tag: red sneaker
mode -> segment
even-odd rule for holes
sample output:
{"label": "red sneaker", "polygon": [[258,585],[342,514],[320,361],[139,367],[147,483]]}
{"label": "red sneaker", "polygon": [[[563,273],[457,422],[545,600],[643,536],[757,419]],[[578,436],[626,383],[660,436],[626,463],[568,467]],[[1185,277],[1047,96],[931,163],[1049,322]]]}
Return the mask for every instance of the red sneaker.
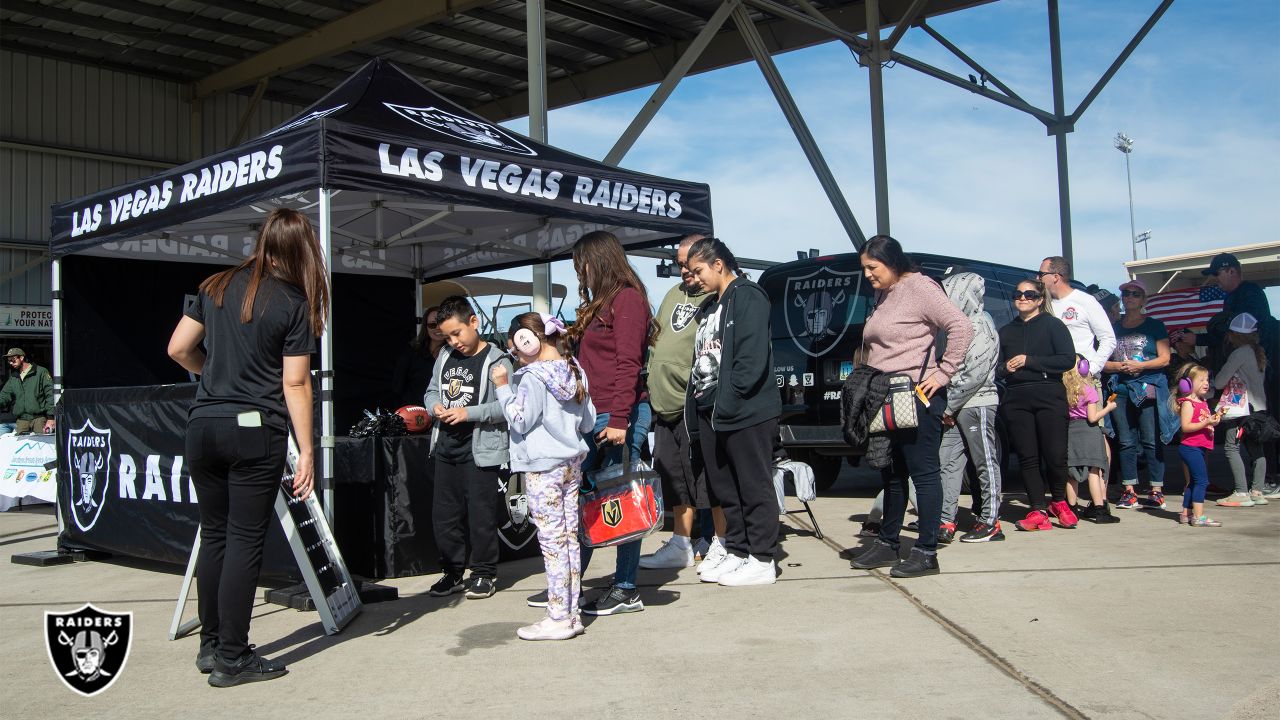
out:
{"label": "red sneaker", "polygon": [[1042,510],[1031,510],[1024,519],[1016,522],[1015,525],[1019,530],[1028,531],[1052,530],[1052,526],[1047,515]]}
{"label": "red sneaker", "polygon": [[1058,501],[1050,504],[1049,510],[1051,514],[1057,518],[1060,527],[1067,529],[1076,528],[1079,520],[1066,501]]}

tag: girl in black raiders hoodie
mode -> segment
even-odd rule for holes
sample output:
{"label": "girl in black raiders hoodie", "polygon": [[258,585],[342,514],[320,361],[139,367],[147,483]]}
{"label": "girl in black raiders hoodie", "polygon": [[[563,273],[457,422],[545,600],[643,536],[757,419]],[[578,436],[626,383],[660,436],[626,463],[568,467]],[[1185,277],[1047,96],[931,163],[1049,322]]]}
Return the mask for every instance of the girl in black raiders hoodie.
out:
{"label": "girl in black raiders hoodie", "polygon": [[[1013,297],[1018,316],[999,330],[1000,353],[995,372],[1005,381],[1006,391],[1000,407],[1012,448],[1018,457],[1031,508],[1025,519],[1015,523],[1019,530],[1030,531],[1053,529],[1047,514],[1053,514],[1062,528],[1074,528],[1078,521],[1066,502],[1067,471],[1066,458],[1068,423],[1068,407],[1062,374],[1071,368],[1075,360],[1074,345],[1067,327],[1047,309],[1048,297],[1043,284],[1036,280],[1025,280],[1019,283]],[[1048,469],[1052,502],[1046,509],[1044,485],[1040,470],[1042,456]]]}

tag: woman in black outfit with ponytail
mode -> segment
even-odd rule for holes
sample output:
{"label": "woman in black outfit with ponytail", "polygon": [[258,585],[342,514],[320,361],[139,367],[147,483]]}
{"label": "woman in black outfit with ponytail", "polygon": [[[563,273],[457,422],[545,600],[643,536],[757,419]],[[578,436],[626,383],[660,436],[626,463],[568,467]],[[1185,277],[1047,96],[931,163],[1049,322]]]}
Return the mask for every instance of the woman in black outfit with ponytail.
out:
{"label": "woman in black outfit with ponytail", "polygon": [[[1004,379],[1007,388],[1000,408],[1014,452],[1018,457],[1031,509],[1025,519],[1016,523],[1018,529],[1027,531],[1052,529],[1047,512],[1056,516],[1062,528],[1076,527],[1077,519],[1066,503],[1068,407],[1062,376],[1075,362],[1074,345],[1065,324],[1048,310],[1048,294],[1039,280],[1025,280],[1019,283],[1013,297],[1018,316],[999,330],[1000,354],[996,368],[997,376]],[[1046,508],[1044,486],[1040,471],[1042,457],[1047,465],[1053,502]]]}

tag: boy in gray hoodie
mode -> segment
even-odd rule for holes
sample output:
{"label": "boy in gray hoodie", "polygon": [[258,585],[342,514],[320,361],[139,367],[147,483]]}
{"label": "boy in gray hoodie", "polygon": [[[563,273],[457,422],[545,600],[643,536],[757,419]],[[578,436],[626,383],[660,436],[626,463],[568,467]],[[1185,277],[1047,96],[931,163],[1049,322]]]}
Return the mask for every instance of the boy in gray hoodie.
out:
{"label": "boy in gray hoodie", "polygon": [[950,542],[956,531],[956,515],[967,459],[972,460],[981,489],[982,505],[980,515],[972,530],[961,537],[961,542],[982,542],[1004,540],[998,518],[1001,501],[1001,484],[1000,449],[995,429],[996,409],[999,401],[994,381],[994,374],[999,352],[999,339],[992,318],[984,309],[985,282],[978,274],[963,272],[943,278],[942,285],[948,296],[971,321],[974,334],[963,361],[950,383],[943,419],[944,431],[939,450],[943,491],[942,524],[939,541]]}
{"label": "boy in gray hoodie", "polygon": [[[509,369],[511,364],[502,351],[484,341],[478,333],[478,319],[466,297],[451,296],[441,303],[437,312],[439,330],[446,336],[447,349],[438,354],[423,403],[433,419],[431,450],[435,463],[432,518],[434,535],[444,574],[428,591],[432,596],[444,596],[465,590],[468,599],[486,598],[494,595],[499,548],[498,530],[501,508],[496,496],[509,460],[507,425],[489,377],[494,365]],[[471,577],[463,583],[469,545]]]}

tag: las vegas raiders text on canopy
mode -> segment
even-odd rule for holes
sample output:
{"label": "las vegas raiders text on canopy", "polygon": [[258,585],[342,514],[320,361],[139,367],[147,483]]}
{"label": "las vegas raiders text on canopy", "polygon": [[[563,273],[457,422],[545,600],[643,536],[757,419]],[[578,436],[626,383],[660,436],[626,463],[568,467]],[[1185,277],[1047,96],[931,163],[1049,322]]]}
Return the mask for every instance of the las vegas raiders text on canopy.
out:
{"label": "las vegas raiders text on canopy", "polygon": [[[384,174],[440,183],[446,179],[446,170],[455,173],[468,187],[514,195],[524,195],[550,200],[558,199],[564,186],[565,174],[558,171],[463,155],[451,157],[437,150],[380,143],[377,150],[380,171]],[[575,175],[570,199],[573,203],[647,215],[660,215],[673,219],[679,218],[683,211],[680,192],[634,184]]]}

